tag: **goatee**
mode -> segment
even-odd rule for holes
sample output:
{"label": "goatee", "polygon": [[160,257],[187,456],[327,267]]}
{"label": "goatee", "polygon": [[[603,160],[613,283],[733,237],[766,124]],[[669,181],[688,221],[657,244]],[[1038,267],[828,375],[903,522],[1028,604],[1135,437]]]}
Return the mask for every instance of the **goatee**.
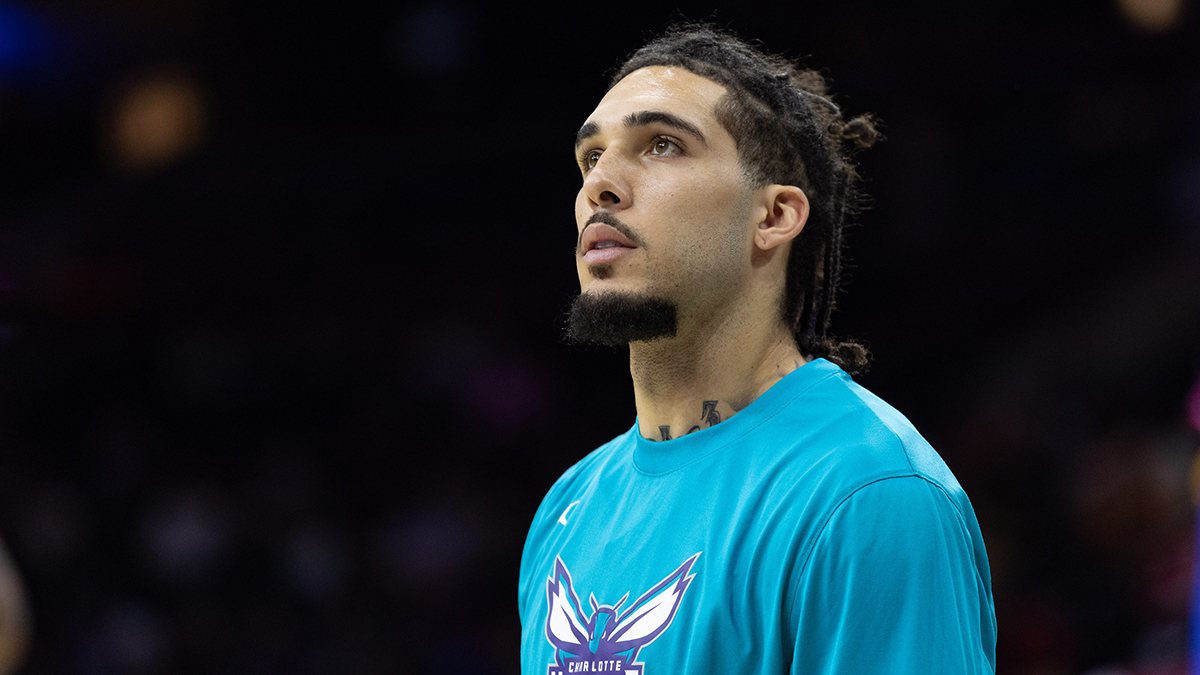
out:
{"label": "goatee", "polygon": [[582,294],[574,298],[569,311],[564,335],[567,341],[574,344],[596,344],[613,347],[622,347],[633,341],[647,341],[675,336],[677,329],[677,309],[675,303],[665,299],[638,293],[609,292],[594,294]]}

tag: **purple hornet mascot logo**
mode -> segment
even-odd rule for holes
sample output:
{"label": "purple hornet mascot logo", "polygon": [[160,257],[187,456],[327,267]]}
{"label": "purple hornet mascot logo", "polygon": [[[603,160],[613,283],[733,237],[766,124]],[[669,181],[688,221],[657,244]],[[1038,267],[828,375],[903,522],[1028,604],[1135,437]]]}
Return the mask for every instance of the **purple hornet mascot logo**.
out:
{"label": "purple hornet mascot logo", "polygon": [[561,557],[557,557],[553,575],[548,579],[547,592],[549,610],[546,626],[546,637],[555,649],[555,662],[548,666],[548,675],[572,675],[576,673],[617,673],[623,675],[642,675],[644,663],[635,662],[640,649],[657,639],[671,624],[685,592],[695,575],[687,574],[701,553],[697,553],[619,614],[620,609],[629,596],[628,592],[614,605],[599,605],[593,593],[589,598],[592,613],[586,617],[574,589],[571,576]]}

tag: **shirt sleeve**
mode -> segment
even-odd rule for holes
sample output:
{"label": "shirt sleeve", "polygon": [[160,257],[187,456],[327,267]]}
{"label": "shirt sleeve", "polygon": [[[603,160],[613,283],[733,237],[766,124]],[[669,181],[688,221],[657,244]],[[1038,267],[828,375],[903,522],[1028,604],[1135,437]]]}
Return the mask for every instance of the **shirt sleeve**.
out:
{"label": "shirt sleeve", "polygon": [[976,560],[976,536],[982,552],[981,534],[969,525],[953,499],[939,486],[916,475],[879,480],[858,489],[836,508],[815,543],[796,580],[790,617],[795,639],[791,672],[795,675],[846,675],[862,673],[985,675],[994,673],[995,621],[985,560]]}

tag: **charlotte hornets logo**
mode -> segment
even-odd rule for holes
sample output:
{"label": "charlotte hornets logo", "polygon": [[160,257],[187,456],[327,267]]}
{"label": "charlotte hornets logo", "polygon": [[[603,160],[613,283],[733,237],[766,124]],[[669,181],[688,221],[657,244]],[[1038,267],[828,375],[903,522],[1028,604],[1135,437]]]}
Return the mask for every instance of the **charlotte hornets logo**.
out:
{"label": "charlotte hornets logo", "polygon": [[701,553],[696,553],[622,612],[621,608],[629,596],[628,592],[614,605],[599,605],[593,593],[589,597],[591,615],[585,615],[574,589],[571,576],[561,557],[557,557],[553,574],[548,580],[547,593],[549,608],[546,625],[546,638],[555,648],[555,662],[548,666],[548,675],[572,675],[576,673],[618,673],[622,675],[642,675],[644,663],[635,662],[639,651],[659,637],[671,624],[685,592],[695,575],[688,573]]}

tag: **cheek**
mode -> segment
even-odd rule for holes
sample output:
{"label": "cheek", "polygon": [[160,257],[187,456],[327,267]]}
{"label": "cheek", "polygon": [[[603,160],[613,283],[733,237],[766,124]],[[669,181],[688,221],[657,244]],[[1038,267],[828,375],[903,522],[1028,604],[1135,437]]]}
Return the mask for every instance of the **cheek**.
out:
{"label": "cheek", "polygon": [[714,276],[723,277],[735,275],[743,263],[748,267],[750,232],[747,214],[743,204],[745,194],[741,184],[722,180],[707,180],[663,190],[661,204],[668,215],[662,222],[669,222],[673,231],[668,234],[673,251],[672,260],[661,262],[674,268],[670,274],[685,286],[697,283]]}
{"label": "cheek", "polygon": [[743,196],[742,191],[724,181],[706,180],[683,185],[665,186],[661,193],[661,212],[665,221],[670,222],[678,230],[671,235],[682,243],[704,244],[704,240],[710,240],[714,237],[727,240],[733,227],[738,205]]}
{"label": "cheek", "polygon": [[577,193],[575,201],[575,217],[577,224],[577,230],[582,228],[582,224],[587,216],[587,199],[582,187]]}
{"label": "cheek", "polygon": [[574,212],[576,224],[576,229],[572,243],[572,252],[578,244],[579,237],[583,229],[584,223],[589,216],[586,204],[586,198],[581,190],[577,195],[575,202],[575,207]]}

